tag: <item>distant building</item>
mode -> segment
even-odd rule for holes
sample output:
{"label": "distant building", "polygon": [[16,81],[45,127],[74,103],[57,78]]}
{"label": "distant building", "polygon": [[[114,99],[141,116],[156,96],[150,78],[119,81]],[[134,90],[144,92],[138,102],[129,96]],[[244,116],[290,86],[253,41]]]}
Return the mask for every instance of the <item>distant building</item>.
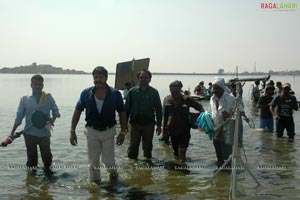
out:
{"label": "distant building", "polygon": [[218,74],[224,74],[224,69],[219,69],[218,72]]}

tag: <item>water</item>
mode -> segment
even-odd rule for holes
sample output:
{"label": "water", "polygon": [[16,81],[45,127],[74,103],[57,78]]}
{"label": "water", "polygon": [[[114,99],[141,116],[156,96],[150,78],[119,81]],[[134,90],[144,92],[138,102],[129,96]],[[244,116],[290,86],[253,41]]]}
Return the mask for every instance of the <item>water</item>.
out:
{"label": "water", "polygon": [[[40,168],[36,176],[29,175],[24,168],[26,161],[25,145],[23,138],[19,138],[6,148],[0,148],[0,199],[7,199],[228,199],[230,184],[230,171],[222,171],[212,181],[208,181],[215,173],[215,154],[213,146],[207,135],[192,129],[192,136],[187,154],[187,167],[183,169],[176,168],[172,154],[172,149],[160,143],[157,136],[154,136],[153,165],[148,164],[142,160],[135,162],[127,159],[126,152],[128,145],[128,137],[122,146],[116,147],[116,164],[120,166],[118,182],[110,183],[106,171],[102,170],[102,181],[101,185],[89,184],[88,179],[86,140],[83,133],[84,123],[84,113],[77,127],[78,146],[70,146],[69,141],[70,123],[75,104],[82,89],[92,85],[92,77],[88,75],[44,75],[45,81],[45,90],[53,95],[63,116],[56,121],[51,140],[52,151],[54,158],[55,174],[51,177],[45,177]],[[237,176],[237,199],[300,199],[299,193],[300,189],[299,147],[300,141],[299,132],[300,112],[295,112],[296,135],[294,143],[285,139],[277,139],[274,134],[258,132],[249,128],[244,123],[244,147],[247,157],[249,168],[260,183],[259,188],[246,170],[240,170]],[[31,92],[30,85],[30,75],[14,74],[0,74],[0,100],[1,104],[0,139],[4,139],[11,131],[20,97],[25,94]],[[168,86],[171,81],[178,80],[182,81],[185,89],[193,90],[194,86],[202,80],[206,83],[213,80],[214,76],[188,76],[154,75],[150,84],[158,89],[162,98],[168,94]],[[257,110],[252,108],[249,99],[250,82],[244,85],[244,98],[247,115],[253,119],[257,125],[259,120]],[[296,87],[300,82],[298,76],[275,76],[271,78],[275,81],[290,82],[299,101],[300,89]],[[109,84],[114,85],[114,75],[109,75]],[[205,108],[209,107],[207,102],[203,102]],[[226,81],[233,77],[225,76]],[[22,124],[18,130],[22,130]],[[243,161],[247,161],[243,155]]]}

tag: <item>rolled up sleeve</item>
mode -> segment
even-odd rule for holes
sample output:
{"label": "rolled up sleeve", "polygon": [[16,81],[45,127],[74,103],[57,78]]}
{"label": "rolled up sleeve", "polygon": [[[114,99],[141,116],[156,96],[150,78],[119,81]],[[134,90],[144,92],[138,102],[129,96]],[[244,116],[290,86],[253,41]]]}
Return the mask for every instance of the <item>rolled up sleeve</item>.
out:
{"label": "rolled up sleeve", "polygon": [[57,106],[55,101],[53,97],[51,96],[50,100],[51,104],[51,106],[52,116],[58,118],[61,116],[59,112],[58,106]]}
{"label": "rolled up sleeve", "polygon": [[15,124],[19,126],[20,125],[22,124],[22,121],[25,116],[26,109],[25,106],[25,102],[24,102],[25,100],[23,96],[20,100],[20,101],[16,115]]}

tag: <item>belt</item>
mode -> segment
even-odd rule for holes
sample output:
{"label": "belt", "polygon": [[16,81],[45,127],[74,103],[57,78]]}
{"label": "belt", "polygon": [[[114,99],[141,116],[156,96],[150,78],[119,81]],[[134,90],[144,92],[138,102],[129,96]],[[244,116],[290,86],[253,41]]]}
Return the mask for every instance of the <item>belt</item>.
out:
{"label": "belt", "polygon": [[86,125],[86,127],[89,127],[95,130],[100,131],[105,131],[115,126],[113,125],[112,125],[101,127],[90,125]]}

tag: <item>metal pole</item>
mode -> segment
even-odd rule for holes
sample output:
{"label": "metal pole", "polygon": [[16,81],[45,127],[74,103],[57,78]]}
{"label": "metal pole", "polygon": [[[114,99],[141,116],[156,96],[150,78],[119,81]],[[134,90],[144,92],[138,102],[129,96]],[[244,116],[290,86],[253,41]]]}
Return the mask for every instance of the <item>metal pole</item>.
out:
{"label": "metal pole", "polygon": [[133,57],[131,69],[131,85],[134,86],[135,85],[134,81],[134,77],[135,63],[135,58]]}
{"label": "metal pole", "polygon": [[232,158],[232,170],[231,179],[232,177],[231,184],[231,195],[234,200],[236,197],[236,193],[237,175],[237,166],[238,148],[238,139],[240,114],[240,107],[239,109],[240,103],[240,98],[239,93],[241,85],[240,82],[236,82],[236,110],[235,123],[234,140]]}

